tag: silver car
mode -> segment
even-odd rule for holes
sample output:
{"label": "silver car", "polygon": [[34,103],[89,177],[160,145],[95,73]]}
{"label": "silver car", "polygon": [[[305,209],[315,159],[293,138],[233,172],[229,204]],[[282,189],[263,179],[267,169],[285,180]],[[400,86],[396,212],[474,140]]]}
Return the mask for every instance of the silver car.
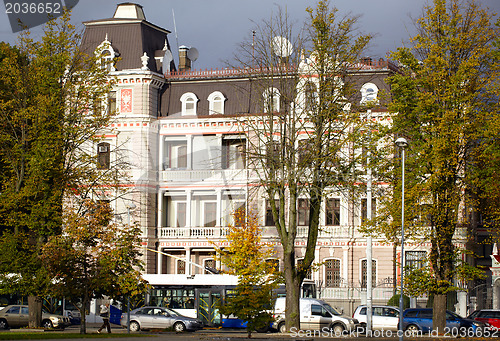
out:
{"label": "silver car", "polygon": [[[3,308],[0,312],[0,329],[6,329],[10,327],[15,328],[27,327],[29,323],[29,310],[27,305],[10,305]],[[42,326],[47,329],[56,328],[63,329],[71,324],[69,318],[61,315],[47,313],[43,310],[42,317]]]}
{"label": "silver car", "polygon": [[[203,328],[203,322],[197,319],[181,315],[174,310],[162,307],[151,306],[147,306],[130,311],[130,331],[138,331],[142,329],[158,329],[173,328],[175,332],[193,331],[198,330]],[[121,326],[125,328],[127,327],[127,313],[122,313],[120,322]]]}

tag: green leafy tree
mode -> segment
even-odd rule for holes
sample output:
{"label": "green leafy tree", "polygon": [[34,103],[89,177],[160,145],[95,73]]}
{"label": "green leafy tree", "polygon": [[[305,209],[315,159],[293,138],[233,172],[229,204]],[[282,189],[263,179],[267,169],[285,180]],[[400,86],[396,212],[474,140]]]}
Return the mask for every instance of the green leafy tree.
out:
{"label": "green leafy tree", "polygon": [[14,274],[16,286],[2,285],[2,292],[28,295],[30,308],[30,326],[39,326],[41,322],[41,300],[37,297],[47,294],[49,280],[39,257],[41,248],[49,237],[62,232],[62,214],[64,197],[76,196],[82,199],[102,195],[102,184],[113,185],[121,174],[115,167],[105,170],[98,170],[93,143],[98,142],[101,129],[109,124],[114,115],[103,104],[114,82],[108,76],[108,72],[97,64],[96,56],[85,55],[79,49],[80,36],[69,22],[69,13],[65,13],[61,18],[49,22],[40,41],[33,40],[27,31],[21,38],[15,48],[1,42],[0,49],[0,225],[1,233],[0,246],[4,251],[0,257],[0,271],[3,283],[12,283]]}
{"label": "green leafy tree", "polygon": [[277,288],[278,273],[273,264],[265,261],[274,255],[274,250],[261,242],[261,229],[256,216],[246,214],[245,210],[238,210],[233,214],[234,220],[234,225],[230,226],[226,239],[230,245],[224,248],[216,247],[217,255],[223,265],[227,267],[227,273],[238,276],[238,283],[231,295],[226,297],[225,302],[218,308],[223,315],[233,315],[247,322],[247,329],[249,339],[254,330],[267,329],[272,319],[270,311],[274,302],[273,289]]}
{"label": "green leafy tree", "polygon": [[[286,286],[286,326],[289,331],[292,326],[299,328],[300,318],[299,309],[300,287],[314,262],[322,202],[329,193],[339,191],[346,195],[355,195],[360,173],[356,171],[357,158],[353,150],[358,143],[364,121],[349,103],[353,97],[355,68],[372,36],[360,34],[356,29],[357,17],[343,16],[326,1],[319,1],[315,9],[308,8],[309,18],[305,30],[297,33],[281,10],[268,21],[257,27],[255,39],[243,45],[237,56],[237,61],[252,81],[252,91],[264,95],[253,103],[261,116],[241,119],[242,131],[246,131],[249,147],[246,153],[246,159],[257,183],[255,197],[265,197],[276,227],[283,254],[283,275]],[[305,200],[308,208],[305,252],[301,265],[297,266],[295,255],[295,242],[300,235],[298,226],[299,212],[298,208],[300,200]]]}
{"label": "green leafy tree", "polygon": [[108,203],[85,200],[83,206],[78,206],[78,213],[73,206],[65,208],[64,217],[65,234],[50,237],[43,247],[41,257],[42,263],[52,281],[51,290],[60,297],[65,297],[77,305],[82,317],[82,322],[80,326],[80,333],[85,334],[86,330],[85,316],[87,307],[93,298],[99,298],[105,295],[115,298],[120,298],[143,294],[147,290],[146,282],[141,277],[142,263],[138,260],[140,247],[139,226],[119,226],[112,222],[113,212]]}
{"label": "green leafy tree", "polygon": [[[417,21],[418,34],[412,38],[412,47],[400,49],[392,55],[401,65],[401,73],[391,79],[393,99],[391,110],[395,113],[392,134],[406,137],[410,141],[407,153],[407,183],[404,190],[408,193],[406,208],[417,208],[421,213],[407,216],[419,218],[416,224],[429,226],[426,237],[432,244],[429,257],[431,273],[426,279],[430,293],[434,294],[434,328],[442,332],[445,325],[446,294],[456,289],[454,282],[456,274],[454,236],[471,226],[470,213],[479,209],[477,198],[480,191],[489,189],[478,185],[480,170],[491,164],[478,162],[484,150],[491,146],[492,127],[498,124],[498,73],[500,65],[493,43],[498,38],[499,30],[492,24],[493,15],[473,1],[464,3],[458,0],[435,0],[432,6],[426,7],[424,16]],[[397,165],[395,171],[402,172]],[[401,193],[397,187],[395,194]]]}

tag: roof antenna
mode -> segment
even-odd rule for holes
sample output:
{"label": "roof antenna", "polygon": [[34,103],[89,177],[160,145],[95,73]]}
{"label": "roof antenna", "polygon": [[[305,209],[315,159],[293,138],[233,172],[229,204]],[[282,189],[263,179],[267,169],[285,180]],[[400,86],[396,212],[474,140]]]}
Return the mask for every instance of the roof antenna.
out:
{"label": "roof antenna", "polygon": [[176,37],[177,51],[179,48],[178,39],[176,27],[175,16],[174,9],[172,8],[173,21],[174,25],[175,39]]}

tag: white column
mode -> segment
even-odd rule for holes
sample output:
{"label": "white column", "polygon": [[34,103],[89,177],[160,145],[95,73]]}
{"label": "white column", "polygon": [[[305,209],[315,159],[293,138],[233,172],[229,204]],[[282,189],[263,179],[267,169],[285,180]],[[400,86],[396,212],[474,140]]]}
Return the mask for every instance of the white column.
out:
{"label": "white column", "polygon": [[221,226],[222,208],[222,195],[221,190],[217,190],[216,193],[217,202],[216,215],[216,227],[220,227]]}
{"label": "white column", "polygon": [[160,179],[162,178],[161,175],[162,170],[163,172],[164,156],[164,149],[165,139],[164,137],[160,135],[159,140],[159,156],[158,154],[159,160],[158,169],[160,173]]}
{"label": "white column", "polygon": [[185,136],[187,137],[187,170],[192,170],[192,163],[193,147],[192,145],[193,137],[194,136],[190,135]]}
{"label": "white column", "polygon": [[[349,260],[348,255],[349,247],[345,246],[341,249],[343,249],[342,271],[342,278],[347,281],[348,277],[348,266]],[[348,286],[347,282],[346,284],[345,282],[346,287]]]}
{"label": "white column", "polygon": [[[157,261],[158,269],[157,273],[160,274],[162,274],[163,255],[161,253],[157,253]],[[162,251],[161,247],[159,247],[158,251]]]}
{"label": "white column", "polygon": [[191,247],[187,247],[185,248],[186,260],[185,259],[186,266],[186,275],[189,276],[191,275]]}
{"label": "white column", "polygon": [[[158,198],[157,217],[157,227],[158,229],[162,227],[163,217],[163,213],[164,195],[164,191],[163,191],[160,189],[158,193]],[[159,233],[158,235],[161,239],[161,235]]]}
{"label": "white column", "polygon": [[187,189],[186,192],[186,226],[187,228],[191,228],[192,226],[192,221],[191,223],[192,217],[192,213],[191,215],[192,207],[192,193],[190,189]]}

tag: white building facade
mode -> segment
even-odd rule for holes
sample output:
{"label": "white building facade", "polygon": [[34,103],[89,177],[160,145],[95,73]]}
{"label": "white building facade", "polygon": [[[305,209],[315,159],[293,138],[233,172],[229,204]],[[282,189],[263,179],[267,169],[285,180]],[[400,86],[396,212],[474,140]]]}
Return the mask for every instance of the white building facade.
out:
{"label": "white building facade", "polygon": [[[175,70],[167,37],[170,32],[147,21],[140,5],[127,3],[119,5],[113,18],[87,22],[82,47],[90,52],[105,43],[109,45],[105,56],[118,56],[120,60],[111,66],[110,74],[118,80],[109,98],[110,108],[117,111],[116,119],[95,151],[105,159],[123,157],[129,164],[129,179],[122,186],[128,189],[126,194],[113,198],[114,193],[109,193],[118,220],[140,224],[144,251],[145,272],[150,276],[166,274],[188,277],[209,273],[205,268],[221,268],[214,258],[214,243],[222,246],[235,209],[248,205],[257,212],[263,231],[263,240],[275,246],[277,263],[280,258],[279,238],[268,210],[265,196],[253,196],[250,204],[250,193],[257,184],[245,159],[246,137],[236,116],[258,114],[257,104],[249,100],[253,96],[267,96],[251,89],[248,79],[231,70],[209,71]],[[311,272],[311,279],[316,283],[322,298],[350,315],[359,303],[365,303],[367,276],[372,275],[374,304],[385,304],[393,294],[393,245],[382,238],[373,237],[372,274],[367,273],[366,238],[357,230],[367,215],[367,195],[355,199],[332,193],[323,203],[320,233],[315,253],[318,268]],[[376,101],[379,90],[390,90],[384,80],[397,70],[390,62],[365,60],[359,74],[359,101]],[[405,259],[415,262],[422,262],[430,245],[423,243],[407,243]],[[296,257],[299,262],[305,252],[307,228],[305,221],[299,221],[299,235],[296,242]],[[390,121],[390,116],[382,104],[371,111],[373,119]],[[308,207],[299,200],[299,218],[307,216]],[[371,207],[372,214],[376,214],[377,200],[374,196]],[[401,255],[398,247],[395,258],[400,261]],[[185,59],[178,65],[186,65]]]}

